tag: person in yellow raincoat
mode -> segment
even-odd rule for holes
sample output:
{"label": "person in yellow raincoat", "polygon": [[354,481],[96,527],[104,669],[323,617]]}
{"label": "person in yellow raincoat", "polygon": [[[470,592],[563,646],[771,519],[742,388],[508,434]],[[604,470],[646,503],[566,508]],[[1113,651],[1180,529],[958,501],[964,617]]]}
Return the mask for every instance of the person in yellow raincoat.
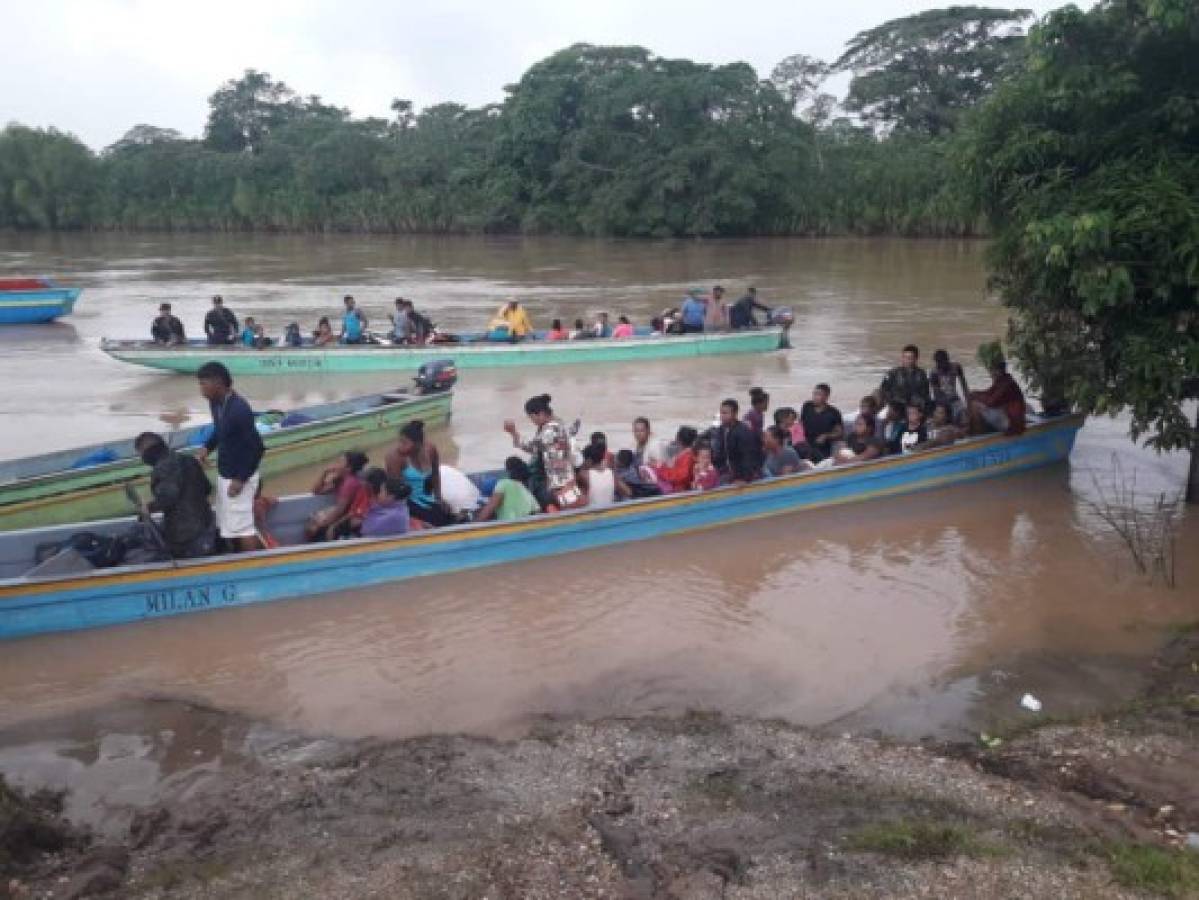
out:
{"label": "person in yellow raincoat", "polygon": [[517,300],[510,300],[501,307],[488,325],[489,339],[501,341],[520,341],[533,332],[533,326],[525,310]]}

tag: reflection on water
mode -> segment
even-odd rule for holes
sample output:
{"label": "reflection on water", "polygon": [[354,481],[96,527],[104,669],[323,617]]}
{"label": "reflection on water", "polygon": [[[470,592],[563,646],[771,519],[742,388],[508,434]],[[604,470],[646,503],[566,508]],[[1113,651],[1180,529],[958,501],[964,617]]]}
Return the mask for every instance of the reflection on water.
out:
{"label": "reflection on water", "polygon": [[[1199,563],[1181,557],[1177,592],[1144,584],[1084,509],[1093,471],[1104,472],[1116,452],[1147,492],[1181,484],[1186,461],[1138,452],[1117,422],[1096,421],[1083,430],[1071,466],[957,489],[770,520],[715,531],[325,597],[10,643],[0,658],[0,727],[127,697],[182,696],[317,733],[402,735],[451,730],[512,734],[537,713],[600,715],[703,708],[913,734],[974,729],[1029,689],[1054,713],[1132,689],[1122,665],[1154,644],[1153,626],[1188,614]],[[0,357],[5,457],[196,421],[207,414],[191,380],[120,366],[95,351],[98,336],[142,333],[157,302],[170,298],[194,330],[212,292],[276,328],[294,318],[307,321],[354,292],[377,317],[396,293],[413,297],[450,328],[476,325],[507,294],[523,296],[541,321],[605,308],[645,318],[693,284],[757,285],[767,302],[787,301],[797,312],[793,352],[750,357],[464,375],[450,425],[433,434],[445,457],[467,468],[491,467],[512,451],[499,422],[518,415],[525,396],[548,389],[560,414],[627,444],[632,415],[647,412],[660,435],[711,416],[719,400],[761,384],[778,404],[799,405],[818,379],[833,383],[835,403],[851,410],[909,339],[972,361],[975,345],[1001,332],[1002,312],[984,298],[979,246],[966,243],[842,241],[628,242],[354,238],[86,238],[20,239],[32,258],[0,255],[0,270],[29,267],[86,285],[74,342],[28,337]],[[289,407],[390,387],[378,377],[241,378],[238,387],[259,406]],[[308,488],[311,470],[272,480],[279,494]],[[160,751],[137,743],[117,749],[134,761]],[[1193,516],[1182,524],[1180,548],[1199,536]]]}

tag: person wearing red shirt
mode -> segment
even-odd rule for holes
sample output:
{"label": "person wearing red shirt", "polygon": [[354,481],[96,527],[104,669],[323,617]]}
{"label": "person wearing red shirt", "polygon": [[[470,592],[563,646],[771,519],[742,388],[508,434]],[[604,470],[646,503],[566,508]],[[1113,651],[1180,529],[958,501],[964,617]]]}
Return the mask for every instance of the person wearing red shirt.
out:
{"label": "person wearing red shirt", "polygon": [[675,443],[679,449],[669,463],[653,467],[663,493],[676,493],[691,490],[695,463],[693,447],[698,437],[696,430],[688,426],[683,426],[678,430]]}
{"label": "person wearing red shirt", "polygon": [[996,359],[989,368],[993,384],[986,390],[969,393],[969,409],[971,433],[979,434],[991,431],[1003,432],[1008,435],[1018,435],[1024,432],[1026,424],[1026,407],[1024,395],[1014,378],[1009,374],[1004,360]]}

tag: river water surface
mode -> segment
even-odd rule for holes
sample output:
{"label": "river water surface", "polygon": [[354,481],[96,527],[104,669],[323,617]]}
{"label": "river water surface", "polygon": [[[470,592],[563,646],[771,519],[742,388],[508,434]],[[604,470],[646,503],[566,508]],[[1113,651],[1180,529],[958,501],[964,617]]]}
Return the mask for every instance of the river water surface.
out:
{"label": "river water surface", "polygon": [[[1137,687],[1128,674],[1161,637],[1161,625],[1195,615],[1199,527],[1194,516],[1180,524],[1177,590],[1147,583],[1088,506],[1118,460],[1144,497],[1182,487],[1186,460],[1136,450],[1120,422],[1100,420],[1084,428],[1070,465],[983,484],[780,518],[710,532],[335,595],[9,643],[0,648],[0,729],[19,730],[25,743],[0,754],[0,772],[65,752],[59,737],[41,754],[29,751],[30,724],[51,716],[85,718],[92,709],[153,697],[183,698],[317,734],[403,736],[429,732],[518,733],[536,714],[625,715],[699,708],[910,736],[963,733],[1024,715],[1016,701],[1028,690],[1059,714],[1123,696]],[[625,446],[632,416],[646,413],[664,438],[681,424],[708,422],[721,399],[762,385],[777,404],[800,405],[818,380],[833,384],[833,402],[851,411],[909,341],[962,358],[974,385],[985,379],[972,358],[978,343],[1002,334],[1004,313],[986,293],[982,245],[953,242],[771,240],[658,243],[456,238],[0,236],[0,273],[51,274],[86,289],[75,316],[56,326],[4,329],[0,336],[0,456],[13,457],[207,419],[193,380],[116,363],[97,351],[100,336],[144,336],[158,304],[167,299],[195,335],[213,292],[276,334],[293,319],[310,326],[352,292],[377,321],[401,293],[450,329],[478,327],[505,297],[524,299],[539,325],[605,310],[643,321],[693,286],[757,287],[764,301],[795,309],[794,349],[787,353],[627,366],[465,373],[455,398],[452,424],[433,435],[444,457],[468,469],[497,466],[511,450],[500,423],[519,415],[526,396],[549,391],[558,413]],[[237,388],[259,405],[300,405],[388,387],[375,377],[292,376],[239,379]],[[274,493],[306,490],[311,471],[274,480]]]}

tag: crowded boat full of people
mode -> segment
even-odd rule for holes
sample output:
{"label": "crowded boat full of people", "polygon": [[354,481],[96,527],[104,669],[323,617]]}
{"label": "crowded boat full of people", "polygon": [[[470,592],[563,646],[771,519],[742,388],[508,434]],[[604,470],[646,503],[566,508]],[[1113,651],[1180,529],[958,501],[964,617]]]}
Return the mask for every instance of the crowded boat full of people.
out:
{"label": "crowded boat full of people", "polygon": [[[677,306],[665,308],[644,326],[637,327],[626,313],[617,315],[614,323],[608,310],[596,310],[593,320],[577,319],[569,330],[556,318],[547,330],[536,329],[528,309],[517,299],[506,300],[480,332],[465,336],[443,330],[410,299],[396,296],[392,307],[380,318],[386,325],[373,331],[366,312],[353,295],[344,295],[340,311],[321,316],[308,335],[298,321],[287,322],[272,337],[263,323],[248,315],[243,321],[225,303],[223,295],[214,295],[202,326],[205,344],[213,347],[254,349],[378,345],[416,347],[472,341],[507,343],[535,341],[626,340],[637,337],[695,334],[750,329],[768,325],[790,325],[794,318],[787,307],[770,307],[760,302],[756,287],[749,286],[740,300],[730,304],[724,302],[725,289],[718,285],[708,292],[692,288]],[[171,302],[163,302],[149,329],[152,344],[163,348],[188,346],[189,341],[184,323],[174,314]],[[758,322],[755,312],[764,313],[764,323]]]}
{"label": "crowded boat full of people", "polygon": [[[745,408],[736,397],[722,400],[713,425],[679,425],[669,440],[660,440],[647,416],[634,417],[627,446],[614,446],[606,432],[593,432],[583,440],[578,419],[568,426],[546,393],[529,398],[524,405],[525,428],[512,418],[501,423],[515,450],[496,472],[470,476],[445,462],[421,420],[408,421],[375,466],[366,452],[350,449],[321,469],[311,493],[327,501],[306,521],[302,536],[307,543],[395,535],[474,522],[503,521],[575,510],[608,508],[624,502],[789,477],[946,447],[966,437],[998,432],[1016,437],[1026,429],[1025,397],[1001,358],[992,361],[989,388],[970,392],[962,367],[938,350],[932,374],[920,367],[918,347],[904,346],[899,364],[885,374],[874,392],[862,398],[854,415],[846,416],[833,404],[830,384],[818,383],[802,404],[771,407],[771,395],[760,387],[751,389]],[[134,445],[151,472],[150,496],[141,508],[144,528],[161,518],[161,542],[172,560],[275,547],[269,528],[270,497],[259,475],[265,447],[249,405],[233,388],[233,377],[223,365],[212,361],[197,373],[200,389],[210,406],[213,428],[197,459],[170,448],[156,433],[139,434]],[[202,468],[209,452],[218,450],[219,466],[213,486]]]}

